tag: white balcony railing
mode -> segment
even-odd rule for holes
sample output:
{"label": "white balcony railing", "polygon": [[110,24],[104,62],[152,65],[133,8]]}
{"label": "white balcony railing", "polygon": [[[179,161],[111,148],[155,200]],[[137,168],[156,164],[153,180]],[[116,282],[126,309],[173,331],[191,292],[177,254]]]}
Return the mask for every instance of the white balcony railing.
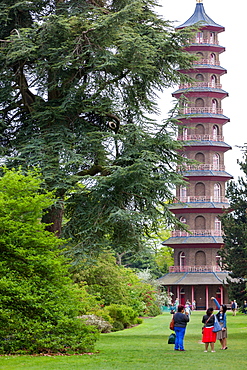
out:
{"label": "white balcony railing", "polygon": [[218,40],[203,38],[196,38],[194,42],[191,43],[202,44],[206,44],[217,45],[219,44]]}
{"label": "white balcony railing", "polygon": [[219,272],[223,270],[219,267],[221,266],[200,265],[196,265],[194,266],[171,266],[169,267],[169,271],[170,273],[177,272]]}
{"label": "white balcony railing", "polygon": [[178,230],[172,231],[171,236],[174,237],[180,237],[197,236],[210,236],[219,237],[223,236],[223,234],[222,230],[208,229],[210,230],[201,229],[203,230],[190,230],[189,232],[182,230]]}
{"label": "white balcony railing", "polygon": [[182,114],[200,114],[204,113],[219,114],[223,114],[223,110],[221,108],[207,107],[186,107],[181,109]]}
{"label": "white balcony railing", "polygon": [[205,202],[223,203],[228,203],[228,199],[227,198],[222,196],[216,197],[212,196],[208,197],[206,196],[187,196],[185,197],[179,197],[173,201],[173,203],[177,203],[184,202],[182,203]]}
{"label": "white balcony railing", "polygon": [[179,134],[177,138],[179,140],[183,141],[190,140],[207,141],[219,141],[223,142],[224,141],[224,137],[220,135],[216,135],[202,134],[197,134],[189,135]]}
{"label": "white balcony railing", "polygon": [[200,165],[188,165],[178,166],[177,170],[178,169],[180,171],[225,171],[225,166],[223,165],[204,164],[203,164],[198,164]]}
{"label": "white balcony railing", "polygon": [[201,60],[196,60],[192,63],[198,65],[204,64],[202,65],[214,65],[219,66],[220,64],[220,62],[218,61],[216,61],[212,59],[199,59]]}
{"label": "white balcony railing", "polygon": [[188,83],[184,83],[179,85],[179,89],[186,89],[195,87],[208,88],[215,88],[220,89],[222,88],[222,84],[220,84],[212,82],[205,82],[199,81],[201,82]]}

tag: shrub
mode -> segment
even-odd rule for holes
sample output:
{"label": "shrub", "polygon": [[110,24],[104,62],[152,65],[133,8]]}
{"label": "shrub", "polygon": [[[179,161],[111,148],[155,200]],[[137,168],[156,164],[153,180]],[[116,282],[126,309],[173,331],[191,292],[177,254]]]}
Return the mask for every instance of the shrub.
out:
{"label": "shrub", "polygon": [[47,208],[54,203],[51,193],[46,193],[41,187],[41,181],[38,174],[30,171],[23,175],[21,171],[5,170],[0,180],[0,295],[1,299],[0,312],[0,339],[1,353],[19,353],[23,351],[28,353],[45,352],[91,351],[98,335],[97,330],[93,327],[89,327],[76,318],[80,308],[79,296],[80,292],[69,277],[67,260],[61,254],[61,248],[64,242],[53,234],[45,230],[46,226],[40,222],[43,212],[43,208]]}
{"label": "shrub", "polygon": [[113,323],[113,327],[112,331],[119,331],[124,329],[124,326],[122,322],[120,321],[116,321]]}
{"label": "shrub", "polygon": [[101,317],[100,317],[93,314],[91,315],[84,315],[77,317],[84,320],[87,325],[91,325],[96,326],[98,330],[102,333],[107,333],[111,332],[112,326],[108,321],[106,321]]}
{"label": "shrub", "polygon": [[93,350],[95,342],[98,337],[98,331],[94,327],[90,327],[78,319],[61,318],[56,324],[49,322],[42,322],[27,320],[29,321],[20,320],[18,324],[15,320],[12,326],[10,324],[7,330],[2,328],[0,331],[1,342],[0,349],[0,354],[14,354],[18,353],[22,354],[43,353],[63,353],[88,352]]}
{"label": "shrub", "polygon": [[122,323],[124,328],[126,328],[137,323],[137,313],[132,308],[125,305],[120,305],[114,304],[109,306],[108,305],[107,309],[111,318],[114,320],[113,325],[114,327],[114,323],[118,322]]}
{"label": "shrub", "polygon": [[[150,315],[149,308],[154,305],[156,305],[158,309],[152,309],[152,314],[159,312],[155,288],[151,285],[145,282],[142,282],[132,270],[116,264],[116,259],[111,253],[107,252],[101,254],[95,264],[90,266],[86,266],[75,274],[74,277],[75,282],[79,283],[86,282],[88,293],[94,296],[97,296],[101,304],[108,306],[114,304],[130,306],[137,314],[137,316]],[[97,310],[88,309],[90,313],[94,313],[98,315]]]}

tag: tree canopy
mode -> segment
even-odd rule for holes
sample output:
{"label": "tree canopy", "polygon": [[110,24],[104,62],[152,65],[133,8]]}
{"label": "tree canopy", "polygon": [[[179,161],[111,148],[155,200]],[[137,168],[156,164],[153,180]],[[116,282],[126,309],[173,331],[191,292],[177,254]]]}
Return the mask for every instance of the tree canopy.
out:
{"label": "tree canopy", "polygon": [[[173,197],[172,189],[175,184],[181,183],[182,179],[175,171],[176,165],[185,160],[178,153],[179,145],[175,140],[173,119],[159,124],[150,117],[158,112],[157,93],[163,89],[186,79],[186,75],[180,73],[179,69],[188,69],[194,57],[183,51],[183,45],[187,43],[190,31],[186,30],[176,33],[169,22],[163,19],[155,13],[156,0],[37,0],[33,1],[3,0],[0,4],[0,72],[1,76],[0,105],[0,133],[1,157],[6,166],[35,166],[40,168],[44,180],[43,187],[54,192],[57,200],[42,219],[50,225],[48,229],[60,235],[62,223],[66,223],[65,235],[71,238],[74,247],[73,254],[78,258],[106,246],[121,251],[131,248],[136,251],[141,247],[144,235],[156,228],[158,218],[170,223],[177,222],[164,202]],[[66,200],[66,220],[62,217]]]}
{"label": "tree canopy", "polygon": [[40,221],[44,209],[55,201],[50,193],[42,192],[40,187],[41,181],[38,174],[32,171],[25,173],[18,171],[4,169],[3,175],[0,179],[0,316],[1,323],[0,334],[1,341],[0,353],[23,353],[86,351],[92,349],[97,336],[95,331],[81,322],[77,317],[80,312],[80,293],[69,277],[68,263],[62,255],[60,245],[65,242],[57,237],[52,233],[45,230],[45,224]]}
{"label": "tree canopy", "polygon": [[225,246],[220,252],[223,268],[230,271],[229,288],[229,294],[231,299],[237,299],[239,303],[243,303],[246,298],[247,291],[246,286],[247,273],[246,269],[247,261],[247,185],[247,165],[246,156],[247,152],[246,151],[243,160],[239,163],[242,170],[243,170],[244,176],[239,178],[238,181],[233,181],[229,183],[226,194],[230,202],[229,210],[221,217],[224,233],[224,240]]}

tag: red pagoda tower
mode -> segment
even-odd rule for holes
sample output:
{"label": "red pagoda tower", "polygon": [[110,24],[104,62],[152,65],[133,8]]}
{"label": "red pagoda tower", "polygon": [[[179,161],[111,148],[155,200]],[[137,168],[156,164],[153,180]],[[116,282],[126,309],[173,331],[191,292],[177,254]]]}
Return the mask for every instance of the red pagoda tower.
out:
{"label": "red pagoda tower", "polygon": [[176,189],[176,199],[170,208],[179,220],[187,225],[189,232],[174,230],[171,237],[162,244],[174,248],[174,266],[170,267],[169,273],[159,279],[160,286],[166,286],[173,299],[178,298],[183,305],[187,299],[191,302],[195,300],[198,309],[204,309],[211,305],[210,296],[216,296],[220,304],[228,302],[227,290],[225,286],[227,273],[221,270],[218,263],[219,259],[218,252],[223,246],[221,223],[218,217],[228,205],[225,195],[225,183],[233,177],[225,171],[224,158],[224,153],[232,148],[224,142],[223,127],[229,120],[223,113],[221,100],[228,96],[227,92],[222,89],[221,76],[227,72],[220,64],[219,55],[226,50],[218,42],[218,36],[225,28],[216,23],[206,14],[201,0],[197,0],[194,14],[184,23],[177,27],[177,31],[198,23],[200,28],[194,39],[185,50],[196,55],[195,61],[191,70],[182,70],[181,72],[193,78],[194,83],[181,85],[172,95],[182,101],[181,114],[178,118],[179,130],[178,139],[183,143],[183,155],[189,159],[197,161],[192,165],[186,166],[180,169],[187,184]]}

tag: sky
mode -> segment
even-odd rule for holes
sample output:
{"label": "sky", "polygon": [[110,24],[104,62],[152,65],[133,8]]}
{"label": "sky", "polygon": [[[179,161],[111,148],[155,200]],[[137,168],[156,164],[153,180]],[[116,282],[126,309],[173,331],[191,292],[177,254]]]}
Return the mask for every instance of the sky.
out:
{"label": "sky", "polygon": [[[246,44],[246,12],[244,8],[244,0],[235,2],[223,0],[202,0],[206,14],[215,22],[226,28],[225,31],[219,34],[219,44],[226,48],[225,52],[220,55],[220,65],[227,70],[227,73],[221,77],[222,88],[229,93],[229,97],[226,97],[222,102],[223,114],[230,118],[230,122],[226,123],[223,128],[224,141],[233,148],[225,154],[225,161],[226,171],[232,175],[235,181],[243,174],[236,160],[242,158],[242,152],[238,147],[247,143],[247,115],[245,115],[245,105],[247,109],[246,90],[246,65],[247,61]],[[187,21],[194,12],[196,5],[196,0],[159,0],[162,7],[158,11],[164,19],[174,22],[175,27]],[[164,91],[161,97],[160,105],[162,113],[162,119],[167,117],[169,111],[173,106],[174,99],[170,94],[177,89],[175,87]]]}

